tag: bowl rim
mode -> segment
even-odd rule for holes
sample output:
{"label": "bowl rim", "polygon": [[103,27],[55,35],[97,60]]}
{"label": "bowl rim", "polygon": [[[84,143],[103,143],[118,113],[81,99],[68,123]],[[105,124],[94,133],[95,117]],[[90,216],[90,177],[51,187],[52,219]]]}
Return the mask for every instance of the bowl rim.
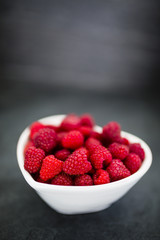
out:
{"label": "bowl rim", "polygon": [[[29,135],[29,126],[24,129],[19,138],[17,145],[17,159],[19,167],[23,176],[29,185],[37,191],[41,190],[46,191],[57,191],[78,192],[76,191],[88,192],[111,189],[124,186],[125,185],[131,184],[131,183],[139,180],[149,169],[152,163],[152,153],[149,147],[143,140],[136,136],[130,133],[123,131],[121,131],[123,137],[127,137],[131,142],[139,142],[144,149],[145,153],[145,158],[140,168],[137,172],[126,178],[113,182],[111,182],[107,184],[88,186],[65,186],[42,183],[35,181],[32,177],[24,168],[24,147],[28,139]],[[54,115],[43,118],[36,120],[46,124],[51,124],[54,120],[58,119],[61,122],[66,115],[62,114],[64,115]],[[102,131],[102,127],[96,125],[95,129],[98,131]],[[56,125],[55,123],[52,124]]]}

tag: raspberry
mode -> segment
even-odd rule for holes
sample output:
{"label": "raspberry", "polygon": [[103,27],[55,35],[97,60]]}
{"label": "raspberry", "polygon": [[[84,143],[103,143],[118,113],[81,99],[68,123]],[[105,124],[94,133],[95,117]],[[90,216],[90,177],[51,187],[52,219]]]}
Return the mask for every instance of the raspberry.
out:
{"label": "raspberry", "polygon": [[34,146],[33,142],[30,140],[29,140],[25,146],[24,151],[24,155],[29,147]]}
{"label": "raspberry", "polygon": [[49,128],[54,130],[56,133],[59,129],[59,127],[58,126],[50,125],[45,125],[45,128]]}
{"label": "raspberry", "polygon": [[82,148],[75,150],[65,161],[63,164],[63,171],[68,174],[71,175],[75,175],[84,174],[91,170],[92,168],[91,164],[88,160],[87,155],[87,150],[83,148]]}
{"label": "raspberry", "polygon": [[129,170],[128,170],[120,159],[113,159],[109,166],[106,168],[108,169],[106,169],[109,174],[111,181],[116,181],[127,177],[131,175]]}
{"label": "raspberry", "polygon": [[46,181],[42,180],[40,177],[39,172],[35,172],[37,173],[32,174],[33,179],[38,182],[42,183],[46,183],[50,184],[51,180],[52,179],[50,179]]}
{"label": "raspberry", "polygon": [[98,145],[99,147],[101,145],[101,143],[98,139],[92,138],[88,138],[85,143],[86,148],[88,149],[90,154],[94,153],[94,152]]}
{"label": "raspberry", "polygon": [[70,114],[66,116],[63,120],[60,126],[60,128],[64,131],[69,131],[77,129],[80,127],[80,119],[77,115],[73,114]]}
{"label": "raspberry", "polygon": [[102,146],[98,146],[95,150],[93,154],[90,157],[91,162],[92,164],[95,169],[99,169],[103,168],[103,163],[105,160],[105,165],[108,165],[112,160],[112,156],[110,152],[104,147]]}
{"label": "raspberry", "polygon": [[45,157],[42,163],[42,166],[40,172],[40,178],[45,181],[46,181],[52,178],[61,172],[62,170],[63,161],[58,160],[54,155],[47,155],[49,156]]}
{"label": "raspberry", "polygon": [[76,177],[74,183],[76,186],[88,186],[93,185],[93,181],[90,175],[86,174],[83,175],[77,176]]}
{"label": "raspberry", "polygon": [[33,122],[30,126],[30,139],[33,139],[34,134],[36,133],[41,129],[45,127],[43,124],[37,121],[38,122]]}
{"label": "raspberry", "polygon": [[113,144],[109,145],[109,148],[108,148],[111,153],[113,158],[117,158],[121,160],[125,159],[129,153],[129,150],[127,146],[125,145],[124,145],[117,143],[111,143]]}
{"label": "raspberry", "polygon": [[42,128],[44,129],[40,129],[34,136],[33,141],[36,147],[43,149],[46,152],[50,152],[54,147],[55,149],[57,138],[57,136],[54,130],[49,128]]}
{"label": "raspberry", "polygon": [[102,134],[92,130],[89,137],[92,138],[94,138],[100,141],[100,143],[103,139]]}
{"label": "raspberry", "polygon": [[78,149],[79,153],[83,152],[81,153],[84,154],[84,152],[87,156],[88,159],[89,157],[89,151],[84,147],[82,147]]}
{"label": "raspberry", "polygon": [[129,144],[130,144],[128,139],[124,138],[120,137],[122,138],[120,138],[117,140],[115,141],[118,143],[129,146]]}
{"label": "raspberry", "polygon": [[78,130],[82,133],[84,137],[88,137],[90,134],[92,130],[92,128],[87,126],[81,126]]}
{"label": "raspberry", "polygon": [[79,131],[75,130],[68,132],[64,138],[62,140],[62,146],[65,148],[73,149],[73,150],[78,148],[82,146],[84,141],[84,137],[83,136]]}
{"label": "raspberry", "polygon": [[73,185],[73,181],[71,177],[71,176],[68,175],[62,172],[62,173],[59,174],[52,179],[51,184],[58,185],[62,185],[69,186]]}
{"label": "raspberry", "polygon": [[32,147],[28,147],[28,148],[25,154],[24,167],[29,173],[34,173],[38,171],[41,167],[42,161],[43,160],[45,156],[45,152],[41,149],[35,148],[33,145]]}
{"label": "raspberry", "polygon": [[116,137],[114,140],[114,142],[125,145],[129,146],[129,144],[130,144],[128,139],[124,138],[123,139],[120,135],[120,137]]}
{"label": "raspberry", "polygon": [[120,134],[121,130],[120,125],[116,122],[109,122],[108,124],[103,127],[103,134],[102,132],[103,137],[106,141],[111,143],[115,141],[119,136],[120,138]]}
{"label": "raspberry", "polygon": [[108,172],[104,170],[100,169],[96,171],[94,175],[93,173],[93,181],[95,185],[105,184],[110,182],[110,180]]}
{"label": "raspberry", "polygon": [[35,181],[36,181],[40,183],[48,183],[49,185],[50,181],[50,180],[45,181],[40,178],[39,173],[37,173],[37,176],[34,176]]}
{"label": "raspberry", "polygon": [[36,179],[37,182],[42,183],[47,183],[39,177]]}
{"label": "raspberry", "polygon": [[143,161],[145,157],[145,153],[144,150],[139,143],[132,143],[134,144],[130,144],[129,148],[130,152],[132,152],[138,155],[141,159]]}
{"label": "raspberry", "polygon": [[128,168],[131,173],[132,174],[136,172],[140,167],[142,162],[141,161],[140,157],[136,154],[134,153],[130,153],[124,161],[125,166]]}
{"label": "raspberry", "polygon": [[93,117],[89,114],[83,114],[80,118],[80,122],[82,126],[87,126],[92,128],[95,124],[94,121]]}
{"label": "raspberry", "polygon": [[89,171],[88,170],[88,174],[94,175],[92,174],[94,174],[96,170],[93,168]]}
{"label": "raspberry", "polygon": [[61,148],[62,146],[62,140],[64,137],[65,135],[66,137],[67,132],[60,132],[58,133],[57,134],[57,146],[58,144]]}
{"label": "raspberry", "polygon": [[59,150],[55,153],[55,157],[58,159],[63,161],[67,159],[66,158],[70,155],[70,151],[67,149],[61,149],[63,150]]}

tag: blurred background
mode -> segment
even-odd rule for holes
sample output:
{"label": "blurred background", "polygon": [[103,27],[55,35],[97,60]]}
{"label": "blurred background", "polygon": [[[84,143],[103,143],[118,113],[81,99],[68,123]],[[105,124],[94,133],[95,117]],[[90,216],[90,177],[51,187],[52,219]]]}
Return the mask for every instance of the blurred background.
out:
{"label": "blurred background", "polygon": [[[0,146],[1,156],[0,185],[2,196],[0,201],[1,217],[0,239],[42,239],[53,239],[54,233],[60,239],[80,239],[76,229],[81,228],[81,236],[96,240],[108,236],[108,239],[120,239],[119,235],[127,240],[132,234],[133,239],[160,239],[160,231],[158,225],[160,221],[159,208],[160,195],[158,183],[160,169],[159,164],[160,99],[159,88],[160,64],[160,1],[141,0],[136,2],[132,0],[117,1],[113,0],[107,1],[82,0],[54,1],[1,0],[0,13],[0,53],[1,57],[0,66],[0,116],[1,131]],[[149,173],[134,188],[126,197],[115,204],[108,210],[95,214],[68,218],[50,210],[39,198],[24,181],[16,163],[16,144],[21,131],[32,122],[42,117],[54,114],[61,114],[71,112],[79,114],[89,112],[94,116],[98,125],[103,125],[112,120],[120,122],[122,129],[130,132],[144,139],[151,147],[154,158],[154,163]],[[39,217],[43,215],[48,216],[42,224]],[[17,214],[24,211],[19,220],[15,221]],[[86,227],[83,227],[83,222],[87,222]],[[73,224],[74,231],[69,227]],[[109,218],[111,222],[103,221]],[[128,231],[121,231],[126,227]],[[101,230],[100,234],[97,225]],[[61,227],[57,224],[61,222]]]}
{"label": "blurred background", "polygon": [[75,88],[105,91],[116,90],[127,90],[135,88],[151,87],[157,79],[159,71],[159,31],[159,1],[142,0],[137,4],[133,1],[80,1],[36,1],[16,0],[14,1],[2,1],[1,12],[1,43],[3,74],[3,79],[30,83],[34,82],[40,85],[41,83],[53,87]]}

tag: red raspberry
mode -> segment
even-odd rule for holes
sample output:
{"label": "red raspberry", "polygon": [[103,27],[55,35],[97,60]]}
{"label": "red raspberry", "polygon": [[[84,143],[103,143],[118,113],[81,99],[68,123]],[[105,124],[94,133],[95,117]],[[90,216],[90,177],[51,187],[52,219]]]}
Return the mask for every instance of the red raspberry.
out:
{"label": "red raspberry", "polygon": [[58,185],[70,186],[73,185],[73,181],[71,177],[70,175],[69,177],[69,175],[62,172],[62,173],[59,174],[52,179],[51,184]]}
{"label": "red raspberry", "polygon": [[65,136],[66,136],[68,132],[58,132],[57,135],[57,145],[61,147],[62,147],[62,140],[64,137]]}
{"label": "red raspberry", "polygon": [[82,147],[78,149],[78,152],[81,153],[81,151],[83,155],[84,153],[88,156],[86,157],[89,158],[89,151],[84,147]]}
{"label": "red raspberry", "polygon": [[93,154],[90,157],[91,162],[92,164],[95,169],[99,169],[103,168],[103,163],[105,160],[105,165],[108,165],[112,160],[112,156],[110,152],[104,147],[102,146],[98,146],[95,150]]}
{"label": "red raspberry", "polygon": [[92,130],[92,128],[87,126],[81,126],[78,130],[82,133],[84,137],[88,137],[90,134]]}
{"label": "red raspberry", "polygon": [[116,122],[109,122],[108,124],[103,127],[103,134],[102,132],[103,137],[106,141],[111,143],[115,141],[119,136],[120,138],[120,134],[121,130],[120,125]]}
{"label": "red raspberry", "polygon": [[121,160],[125,159],[129,153],[129,150],[127,146],[125,145],[124,145],[117,143],[111,143],[113,144],[109,145],[109,148],[108,148],[111,153],[113,158],[117,158]]}
{"label": "red raspberry", "polygon": [[77,129],[80,127],[80,119],[77,115],[73,114],[70,114],[66,116],[63,120],[60,126],[60,128],[64,131],[69,131]]}
{"label": "red raspberry", "polygon": [[87,150],[83,148],[81,148],[76,150],[65,160],[65,162],[63,164],[63,171],[68,174],[73,175],[85,174],[86,173],[92,169],[91,163],[88,161],[87,154]]}
{"label": "red raspberry", "polygon": [[86,174],[78,176],[75,177],[74,185],[75,184],[77,186],[88,186],[93,185],[93,181],[90,175]]}
{"label": "red raspberry", "polygon": [[103,138],[101,133],[95,131],[91,131],[89,138],[90,136],[90,138],[94,138],[100,141],[101,142],[102,142]]}
{"label": "red raspberry", "polygon": [[92,128],[95,124],[94,121],[93,117],[89,114],[85,113],[87,114],[83,114],[80,118],[80,122],[82,126],[87,126]]}
{"label": "red raspberry", "polygon": [[33,139],[34,134],[36,133],[41,129],[45,127],[43,124],[37,121],[38,122],[33,122],[30,126],[30,139]]}
{"label": "red raspberry", "polygon": [[34,173],[38,171],[41,167],[42,161],[43,160],[45,156],[45,152],[41,149],[35,148],[33,145],[32,147],[28,147],[28,148],[25,154],[24,167],[29,173]]}
{"label": "red raspberry", "polygon": [[34,136],[33,141],[36,147],[38,147],[42,149],[46,152],[50,152],[51,150],[55,148],[57,139],[57,136],[54,130],[49,128],[42,128],[44,129],[40,129]]}
{"label": "red raspberry", "polygon": [[55,153],[55,157],[58,159],[63,161],[67,159],[66,158],[70,155],[70,151],[67,149],[61,149],[63,150],[59,150]]}
{"label": "red raspberry", "polygon": [[54,130],[56,133],[59,129],[59,127],[58,126],[50,125],[45,125],[45,128],[49,128]]}
{"label": "red raspberry", "polygon": [[63,161],[58,160],[54,155],[49,155],[43,160],[42,165],[40,172],[40,178],[45,181],[49,180],[50,179],[51,179],[62,171],[62,169]]}
{"label": "red raspberry", "polygon": [[101,145],[101,143],[98,139],[92,138],[88,138],[85,143],[86,148],[88,149],[90,154],[94,153],[94,152],[98,145],[99,147]]}
{"label": "red raspberry", "polygon": [[134,153],[130,153],[124,161],[125,166],[128,168],[131,173],[132,174],[136,172],[140,167],[142,162],[141,161],[140,157],[136,154]]}
{"label": "red raspberry", "polygon": [[129,144],[130,144],[128,139],[126,138],[120,138],[118,142],[117,140],[118,143],[129,146]]}
{"label": "red raspberry", "polygon": [[99,170],[98,169],[94,175],[93,173],[93,181],[95,185],[105,184],[110,182],[110,180],[108,172],[104,170],[100,169]]}
{"label": "red raspberry", "polygon": [[43,183],[50,183],[50,180],[46,181],[45,181],[40,178],[39,171],[37,172],[32,174],[33,179],[38,182]]}
{"label": "red raspberry", "polygon": [[94,174],[96,170],[93,168],[89,171],[88,170],[88,174],[94,175],[92,174]]}
{"label": "red raspberry", "polygon": [[39,177],[36,179],[37,182],[42,183],[49,183],[47,182],[46,182]]}
{"label": "red raspberry", "polygon": [[50,183],[50,180],[46,181],[42,180],[39,175],[39,172],[35,173],[37,174],[32,174],[32,178],[33,177],[35,181],[42,183]]}
{"label": "red raspberry", "polygon": [[24,151],[24,155],[29,147],[34,146],[33,142],[30,140],[29,140],[25,146]]}
{"label": "red raspberry", "polygon": [[83,136],[79,131],[75,130],[68,132],[64,138],[62,140],[62,145],[64,148],[75,149],[76,149],[82,146],[84,141],[84,137]]}
{"label": "red raspberry", "polygon": [[120,137],[115,138],[114,142],[125,145],[129,146],[129,144],[130,144],[128,139],[124,138],[123,139],[120,135]]}
{"label": "red raspberry", "polygon": [[108,169],[106,169],[109,174],[111,181],[116,181],[127,177],[131,175],[129,170],[128,170],[120,159],[113,159],[109,166],[106,168]]}
{"label": "red raspberry", "polygon": [[143,161],[145,157],[145,153],[144,150],[139,143],[132,143],[134,144],[130,144],[129,148],[130,152],[132,152],[138,155],[141,159]]}

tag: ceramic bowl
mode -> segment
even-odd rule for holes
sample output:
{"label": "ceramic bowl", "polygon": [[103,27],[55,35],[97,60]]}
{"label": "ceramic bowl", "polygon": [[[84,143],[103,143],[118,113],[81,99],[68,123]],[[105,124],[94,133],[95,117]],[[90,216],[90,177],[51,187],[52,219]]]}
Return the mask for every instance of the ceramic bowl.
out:
{"label": "ceramic bowl", "polygon": [[[144,149],[146,156],[140,168],[137,172],[130,176],[124,179],[114,182],[107,184],[91,186],[63,186],[53,185],[36,182],[28,172],[24,168],[24,156],[23,154],[24,148],[29,136],[29,128],[27,127],[22,133],[19,139],[17,146],[17,157],[19,166],[23,176],[27,182],[38,194],[49,206],[58,212],[65,214],[78,214],[96,212],[108,208],[112,204],[118,200],[128,192],[142,177],[146,173],[150,167],[152,162],[152,154],[150,149],[146,143],[141,139],[131,134],[126,132],[122,132],[122,136],[128,138],[131,143],[139,142]],[[56,115],[48,117],[38,120],[43,123],[48,124],[59,125],[65,116],[66,115]],[[96,125],[95,129],[100,132],[102,128]]]}

